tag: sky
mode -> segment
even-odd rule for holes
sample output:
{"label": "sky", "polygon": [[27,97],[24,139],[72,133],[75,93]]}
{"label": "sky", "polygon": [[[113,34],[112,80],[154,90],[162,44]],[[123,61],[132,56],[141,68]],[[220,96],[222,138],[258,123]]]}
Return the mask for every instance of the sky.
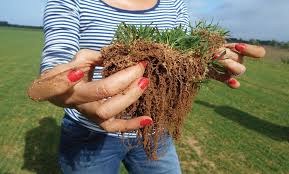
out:
{"label": "sky", "polygon": [[[184,0],[188,8],[190,18],[192,22],[199,20],[205,20],[209,21],[213,20],[214,23],[219,23],[219,25],[231,31],[231,36],[234,37],[246,39],[254,39],[271,40],[273,39],[281,41],[289,41],[289,0],[275,0],[277,1],[269,0]],[[46,0],[0,0],[1,4],[0,9],[0,21],[7,21],[13,24],[29,25],[42,26],[42,16],[45,6]]]}

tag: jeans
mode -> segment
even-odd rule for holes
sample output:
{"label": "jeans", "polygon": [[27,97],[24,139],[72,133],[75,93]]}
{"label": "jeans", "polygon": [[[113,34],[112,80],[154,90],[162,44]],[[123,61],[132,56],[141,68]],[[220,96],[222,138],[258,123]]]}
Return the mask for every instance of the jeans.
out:
{"label": "jeans", "polygon": [[90,130],[80,125],[68,116],[65,116],[62,123],[61,130],[61,136],[59,158],[59,163],[64,174],[119,174],[120,164],[122,162],[130,174],[177,174],[181,173],[178,157],[171,137],[167,136],[165,139],[166,143],[159,143],[158,150],[160,154],[157,161],[148,160],[142,145],[138,143],[138,138],[123,138],[111,136]]}

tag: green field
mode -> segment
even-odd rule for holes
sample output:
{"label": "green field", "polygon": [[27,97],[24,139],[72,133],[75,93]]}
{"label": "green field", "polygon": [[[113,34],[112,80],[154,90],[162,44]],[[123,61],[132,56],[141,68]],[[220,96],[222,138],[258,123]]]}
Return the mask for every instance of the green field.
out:
{"label": "green field", "polygon": [[[188,116],[185,126],[182,141],[178,143],[178,151],[181,161],[183,173],[231,173],[235,174],[242,173],[246,174],[250,173],[289,173],[289,64],[282,64],[279,60],[278,54],[281,50],[269,48],[270,56],[261,61],[246,60],[247,72],[240,80],[242,87],[238,90],[232,90],[220,83],[213,81],[203,87],[194,104],[192,113]],[[0,143],[0,174],[53,174],[60,173],[57,164],[57,150],[59,138],[60,121],[62,117],[62,110],[47,103],[37,103],[30,101],[26,95],[26,89],[30,82],[37,77],[43,40],[42,33],[38,30],[8,28],[0,27],[0,34],[1,41],[0,46]],[[282,56],[289,56],[289,50],[282,50]]]}

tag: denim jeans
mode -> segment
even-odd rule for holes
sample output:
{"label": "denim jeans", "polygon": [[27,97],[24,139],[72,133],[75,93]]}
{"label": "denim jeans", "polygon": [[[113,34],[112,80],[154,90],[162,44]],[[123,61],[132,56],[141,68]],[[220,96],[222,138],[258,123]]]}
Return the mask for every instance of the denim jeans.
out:
{"label": "denim jeans", "polygon": [[158,150],[161,153],[158,160],[154,161],[152,160],[148,160],[142,145],[139,144],[137,138],[123,138],[111,136],[90,130],[78,124],[68,116],[65,116],[62,123],[61,134],[59,161],[62,170],[64,174],[115,174],[119,173],[120,165],[122,161],[129,173],[134,174],[177,174],[181,173],[178,157],[171,137],[165,138],[166,143],[159,143]]}

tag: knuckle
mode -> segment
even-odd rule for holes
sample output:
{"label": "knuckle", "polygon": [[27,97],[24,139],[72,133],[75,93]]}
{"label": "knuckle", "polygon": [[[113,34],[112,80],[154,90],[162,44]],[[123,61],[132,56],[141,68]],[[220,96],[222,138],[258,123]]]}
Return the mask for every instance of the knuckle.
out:
{"label": "knuckle", "polygon": [[105,123],[101,124],[101,127],[107,132],[114,132],[115,131],[113,127],[110,122],[111,121],[106,121]]}
{"label": "knuckle", "polygon": [[[69,88],[70,86],[68,82],[64,81],[62,77],[61,77],[54,79],[51,84],[51,89],[49,89],[55,93],[55,95],[57,95],[64,94]],[[62,82],[63,83],[58,83],[58,82]]]}
{"label": "knuckle", "polygon": [[114,91],[113,91],[107,87],[108,86],[104,83],[103,83],[98,87],[96,89],[96,93],[97,97],[107,97],[112,96]]}

